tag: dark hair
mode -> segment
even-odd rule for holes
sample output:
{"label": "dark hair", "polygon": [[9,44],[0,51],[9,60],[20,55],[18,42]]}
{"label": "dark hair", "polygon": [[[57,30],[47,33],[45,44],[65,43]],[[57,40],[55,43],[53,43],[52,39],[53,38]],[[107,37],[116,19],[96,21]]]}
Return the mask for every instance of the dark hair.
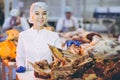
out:
{"label": "dark hair", "polygon": [[101,35],[97,33],[90,33],[88,34],[87,34],[86,38],[87,36],[87,40],[88,38],[91,42],[93,38],[93,36],[97,35],[95,36],[101,37]]}

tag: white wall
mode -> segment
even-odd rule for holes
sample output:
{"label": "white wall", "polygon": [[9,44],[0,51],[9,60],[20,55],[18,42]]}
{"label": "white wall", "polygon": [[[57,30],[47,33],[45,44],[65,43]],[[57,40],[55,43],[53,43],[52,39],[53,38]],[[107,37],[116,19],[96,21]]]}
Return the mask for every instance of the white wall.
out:
{"label": "white wall", "polygon": [[[107,7],[116,6],[120,6],[120,0],[90,0],[86,0],[86,13],[87,13],[86,17],[91,18],[92,18],[94,9],[96,8],[94,7]],[[102,1],[102,3],[100,2]],[[82,12],[83,12],[83,11],[82,10]]]}
{"label": "white wall", "polygon": [[[28,18],[29,16],[29,11],[30,5],[33,3],[31,2],[40,1],[46,2],[47,6],[48,4],[49,10],[49,16],[50,20],[56,20],[62,16],[63,16],[63,10],[64,12],[63,8],[65,8],[65,5],[70,6],[71,6],[73,10],[73,14],[78,18],[80,18],[82,16],[83,18],[84,14],[84,5],[83,1],[85,0],[27,0],[23,1],[25,0],[19,0],[24,2],[24,7],[20,10],[23,10]],[[99,6],[105,7],[116,6],[120,6],[120,0],[86,0],[86,18],[92,18],[94,9],[96,8],[94,7],[101,7]]]}

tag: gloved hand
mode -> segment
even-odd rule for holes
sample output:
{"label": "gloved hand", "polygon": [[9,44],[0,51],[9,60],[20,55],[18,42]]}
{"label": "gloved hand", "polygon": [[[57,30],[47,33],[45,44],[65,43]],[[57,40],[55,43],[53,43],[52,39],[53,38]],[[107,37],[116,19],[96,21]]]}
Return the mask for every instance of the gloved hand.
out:
{"label": "gloved hand", "polygon": [[71,46],[73,44],[73,40],[67,40],[66,43],[67,47]]}
{"label": "gloved hand", "polygon": [[18,67],[16,70],[16,72],[21,73],[25,72],[26,70],[26,68],[22,66]]}
{"label": "gloved hand", "polygon": [[72,46],[70,45],[75,44],[76,46],[80,46],[81,44],[81,42],[76,40],[67,40],[66,43],[67,47]]}
{"label": "gloved hand", "polygon": [[80,46],[81,44],[81,42],[76,40],[73,40],[73,44],[77,45],[75,46]]}

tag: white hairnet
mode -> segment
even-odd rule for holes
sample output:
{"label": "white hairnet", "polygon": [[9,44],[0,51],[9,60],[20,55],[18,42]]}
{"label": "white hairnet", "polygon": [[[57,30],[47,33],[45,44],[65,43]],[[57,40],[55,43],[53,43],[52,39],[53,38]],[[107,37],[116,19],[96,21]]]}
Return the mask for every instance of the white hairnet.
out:
{"label": "white hairnet", "polygon": [[18,9],[12,9],[10,12],[10,16],[16,16],[14,17],[19,16],[20,13]]}
{"label": "white hairnet", "polygon": [[72,10],[68,5],[65,9],[65,14],[67,12],[71,12],[72,14]]}
{"label": "white hairnet", "polygon": [[47,15],[48,13],[48,6],[43,2],[36,2],[32,4],[30,8],[30,15],[29,22],[32,23],[33,23],[32,16],[34,11],[38,10],[40,8],[45,9],[43,10],[47,11]]}

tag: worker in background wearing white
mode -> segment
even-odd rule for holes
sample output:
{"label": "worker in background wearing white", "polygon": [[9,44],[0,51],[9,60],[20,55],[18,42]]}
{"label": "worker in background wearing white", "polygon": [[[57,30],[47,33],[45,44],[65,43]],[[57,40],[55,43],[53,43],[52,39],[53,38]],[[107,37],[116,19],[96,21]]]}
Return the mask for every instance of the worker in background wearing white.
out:
{"label": "worker in background wearing white", "polygon": [[20,18],[20,13],[18,9],[12,9],[10,12],[10,17],[7,18],[4,23],[2,27],[2,31],[3,33],[8,30],[13,29],[17,29],[18,31],[22,31],[26,30],[30,28],[28,22],[27,24],[27,20],[25,18],[21,17]]}
{"label": "worker in background wearing white", "polygon": [[79,28],[78,20],[73,16],[72,15],[72,9],[71,8],[67,6],[65,9],[65,16],[58,21],[56,27],[56,31],[60,32],[64,32],[73,31]]}

